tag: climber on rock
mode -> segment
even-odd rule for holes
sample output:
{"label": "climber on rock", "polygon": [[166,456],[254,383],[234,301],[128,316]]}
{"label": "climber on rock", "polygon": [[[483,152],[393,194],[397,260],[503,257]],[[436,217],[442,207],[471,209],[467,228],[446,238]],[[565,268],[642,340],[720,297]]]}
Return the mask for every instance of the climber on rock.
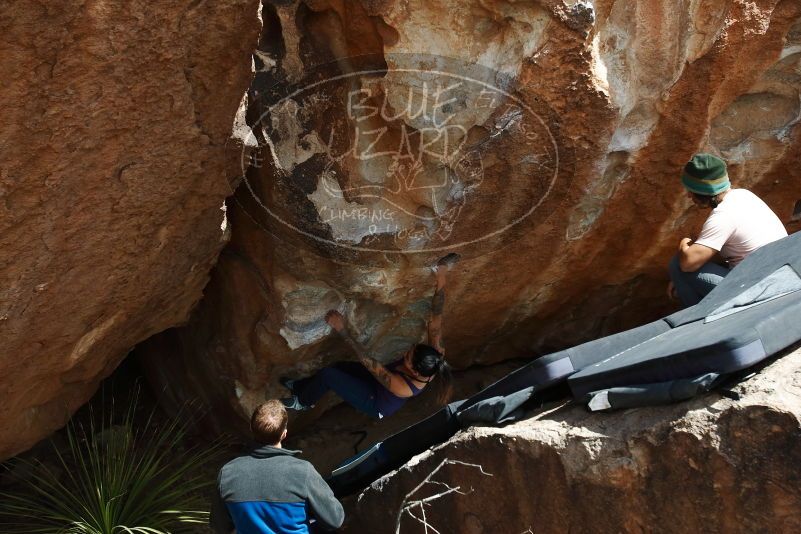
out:
{"label": "climber on rock", "polygon": [[698,207],[712,210],[696,239],[685,237],[679,242],[678,251],[669,264],[670,281],[667,294],[673,299],[678,298],[684,306],[691,306],[699,302],[740,262],[751,253],[764,245],[787,236],[786,230],[776,214],[756,195],[745,189],[732,189],[728,176],[725,162],[712,154],[697,154],[686,164],[681,178],[688,195]]}
{"label": "climber on rock", "polygon": [[300,380],[282,379],[281,383],[292,392],[292,396],[282,400],[288,409],[303,410],[311,408],[327,391],[332,390],[348,403],[374,418],[383,418],[393,414],[404,405],[407,399],[418,395],[435,377],[439,377],[439,401],[444,404],[451,395],[451,378],[450,367],[444,358],[445,350],[442,345],[442,316],[445,300],[445,289],[448,271],[459,259],[458,254],[450,254],[439,260],[434,268],[436,283],[428,326],[428,344],[415,344],[408,349],[402,358],[386,365],[369,355],[369,351],[356,341],[347,330],[344,317],[338,311],[329,311],[325,321],[335,330],[357,355],[359,362],[342,362],[322,369],[312,376]]}

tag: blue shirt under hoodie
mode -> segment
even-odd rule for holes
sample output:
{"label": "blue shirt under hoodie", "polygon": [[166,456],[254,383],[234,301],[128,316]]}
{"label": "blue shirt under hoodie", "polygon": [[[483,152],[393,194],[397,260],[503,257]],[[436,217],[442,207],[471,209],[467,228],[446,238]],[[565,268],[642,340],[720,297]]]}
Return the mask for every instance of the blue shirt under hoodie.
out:
{"label": "blue shirt under hoodie", "polygon": [[217,534],[229,534],[234,528],[238,534],[309,534],[309,520],[313,517],[325,528],[336,529],[345,521],[343,508],[326,483],[310,463],[295,457],[298,452],[269,446],[263,446],[254,450],[248,455],[236,458],[223,466],[218,477],[218,491],[213,504],[210,523]]}

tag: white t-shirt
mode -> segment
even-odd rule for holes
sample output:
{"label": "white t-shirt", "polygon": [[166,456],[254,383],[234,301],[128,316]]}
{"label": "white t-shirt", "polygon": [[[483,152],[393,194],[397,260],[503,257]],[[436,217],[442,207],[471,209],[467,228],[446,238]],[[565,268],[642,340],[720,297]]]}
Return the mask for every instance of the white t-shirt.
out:
{"label": "white t-shirt", "polygon": [[695,242],[718,251],[732,268],[752,252],[769,243],[787,236],[787,232],[782,223],[772,210],[756,195],[745,189],[732,189],[725,196],[723,200],[712,212],[705,222],[698,238]]}

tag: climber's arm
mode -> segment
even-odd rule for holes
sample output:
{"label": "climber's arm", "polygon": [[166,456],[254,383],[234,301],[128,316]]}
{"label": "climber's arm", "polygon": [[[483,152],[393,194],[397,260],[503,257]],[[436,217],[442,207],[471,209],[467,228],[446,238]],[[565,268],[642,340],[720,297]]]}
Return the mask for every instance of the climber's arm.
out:
{"label": "climber's arm", "polygon": [[343,316],[339,312],[331,310],[326,314],[326,322],[336,331],[349,347],[353,350],[360,362],[376,379],[379,383],[394,394],[400,397],[407,397],[411,395],[411,391],[409,387],[401,377],[395,373],[390,372],[386,367],[377,360],[370,356],[368,350],[353,338],[345,326],[345,321]]}
{"label": "climber's arm", "polygon": [[442,317],[444,309],[446,292],[445,291],[448,270],[446,266],[439,266],[435,272],[436,282],[436,286],[431,305],[431,314],[428,325],[428,343],[444,355],[445,351],[442,342]]}
{"label": "climber's arm", "polygon": [[683,238],[679,244],[678,250],[680,267],[683,272],[695,272],[708,262],[714,260],[718,252],[714,249],[706,245],[694,243],[690,238]]}

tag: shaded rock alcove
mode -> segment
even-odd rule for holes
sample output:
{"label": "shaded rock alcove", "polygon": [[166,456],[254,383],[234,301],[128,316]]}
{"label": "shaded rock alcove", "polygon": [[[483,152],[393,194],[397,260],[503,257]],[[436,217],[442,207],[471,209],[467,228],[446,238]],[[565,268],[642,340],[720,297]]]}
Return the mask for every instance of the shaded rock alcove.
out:
{"label": "shaded rock alcove", "polygon": [[[677,179],[682,165],[696,150],[712,151],[727,159],[734,184],[755,190],[788,222],[801,187],[791,176],[799,160],[798,113],[801,7],[791,2],[630,3],[617,1],[587,3],[381,2],[310,1],[264,4],[264,27],[254,63],[256,71],[242,122],[248,143],[231,147],[238,157],[229,171],[240,183],[227,205],[233,235],[214,269],[204,297],[187,325],[151,339],[137,350],[168,404],[200,396],[212,409],[212,428],[245,430],[247,415],[261,400],[286,394],[276,381],[280,375],[303,376],[333,361],[353,357],[322,321],[327,309],[341,309],[355,336],[386,362],[423,337],[433,280],[426,266],[447,250],[459,250],[465,257],[452,274],[445,314],[445,338],[449,361],[459,368],[533,356],[656,319],[672,308],[664,295],[667,263],[679,238],[696,232],[705,214],[692,208]],[[469,79],[440,100],[435,89],[456,76]],[[489,240],[475,240],[520,219]]]}

